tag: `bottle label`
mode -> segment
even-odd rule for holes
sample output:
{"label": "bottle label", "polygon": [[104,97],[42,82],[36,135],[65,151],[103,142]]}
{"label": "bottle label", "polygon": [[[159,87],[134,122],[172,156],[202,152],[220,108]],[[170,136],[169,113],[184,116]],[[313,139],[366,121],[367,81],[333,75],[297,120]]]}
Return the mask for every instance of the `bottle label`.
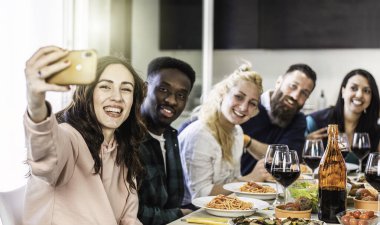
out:
{"label": "bottle label", "polygon": [[333,190],[319,189],[318,194],[319,194],[318,211],[318,216],[319,220],[321,220],[327,223],[339,223],[339,222],[336,217],[336,214],[346,210],[347,201],[346,198],[346,190]]}

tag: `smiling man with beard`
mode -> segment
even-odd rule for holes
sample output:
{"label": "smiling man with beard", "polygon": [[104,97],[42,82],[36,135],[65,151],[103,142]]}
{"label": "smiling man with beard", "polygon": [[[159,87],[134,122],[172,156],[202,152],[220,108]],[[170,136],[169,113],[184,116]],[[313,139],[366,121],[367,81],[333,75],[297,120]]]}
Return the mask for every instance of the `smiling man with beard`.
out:
{"label": "smiling man with beard", "polygon": [[[295,115],[302,109],[303,105],[301,106],[290,96],[286,95],[280,90],[279,90],[275,93],[274,93],[271,99],[270,109],[271,109],[269,116],[273,124],[275,124],[283,128],[287,127],[292,120]],[[286,103],[292,104],[293,106],[292,107],[288,107],[287,108]]]}
{"label": "smiling man with beard", "polygon": [[180,60],[169,57],[159,57],[150,62],[148,69],[147,82],[147,95],[142,105],[141,110],[142,115],[149,132],[146,136],[145,140],[140,146],[140,157],[145,171],[144,175],[137,178],[140,185],[139,192],[139,208],[138,217],[144,225],[153,224],[157,225],[166,224],[183,216],[191,212],[189,209],[181,209],[181,205],[184,193],[184,182],[176,130],[170,126],[172,122],[176,120],[183,111],[186,105],[188,97],[195,81],[195,73],[190,65]]}
{"label": "smiling man with beard", "polygon": [[306,127],[305,115],[300,111],[313,90],[315,86],[316,78],[316,74],[307,64],[294,64],[289,67],[285,74],[280,76],[276,82],[275,90],[265,91],[261,96],[261,103],[259,106],[260,113],[242,125],[245,134],[251,136],[251,141],[247,147],[249,151],[243,154],[241,162],[241,169],[242,175],[248,174],[256,165],[261,167],[263,180],[267,179],[271,176],[265,170],[263,160],[258,160],[264,158],[268,144],[287,144],[289,149],[296,150],[301,157],[302,147],[305,140],[304,136]]}

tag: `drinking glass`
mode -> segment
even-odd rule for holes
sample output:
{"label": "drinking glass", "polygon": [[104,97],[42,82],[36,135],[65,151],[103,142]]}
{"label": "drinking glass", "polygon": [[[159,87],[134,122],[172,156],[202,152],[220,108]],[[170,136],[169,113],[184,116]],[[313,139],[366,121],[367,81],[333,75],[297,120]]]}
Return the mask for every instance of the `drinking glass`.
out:
{"label": "drinking glass", "polygon": [[[370,153],[368,159],[365,169],[365,177],[367,182],[380,193],[380,153],[378,152],[374,152],[376,153]],[[380,211],[380,194],[378,194],[378,211]]]}
{"label": "drinking glass", "polygon": [[347,134],[345,133],[339,133],[338,138],[338,142],[339,148],[344,158],[347,156],[350,151],[350,147]]}
{"label": "drinking glass", "polygon": [[271,172],[272,176],[284,187],[285,201],[286,204],[288,201],[287,187],[293,183],[300,175],[300,168],[298,156],[296,151],[294,150],[291,150],[287,151],[275,151],[272,163]]}
{"label": "drinking glass", "polygon": [[[268,145],[264,161],[266,170],[270,173],[271,173],[271,169],[274,153],[277,151],[289,151],[289,149],[287,145],[283,144],[270,144],[272,145]],[[276,197],[274,203],[273,201],[273,205],[281,204],[280,203],[279,198],[279,190],[278,183],[276,180]]]}
{"label": "drinking glass", "polygon": [[353,138],[352,148],[352,152],[355,154],[359,161],[359,176],[362,172],[362,161],[370,152],[371,145],[370,143],[370,139],[368,133],[363,133],[355,132]]}
{"label": "drinking glass", "polygon": [[315,177],[315,170],[319,165],[319,164],[324,152],[324,146],[322,140],[323,139],[316,139],[312,140],[306,140],[305,143],[302,154],[302,157],[304,161],[312,170],[313,180]]}

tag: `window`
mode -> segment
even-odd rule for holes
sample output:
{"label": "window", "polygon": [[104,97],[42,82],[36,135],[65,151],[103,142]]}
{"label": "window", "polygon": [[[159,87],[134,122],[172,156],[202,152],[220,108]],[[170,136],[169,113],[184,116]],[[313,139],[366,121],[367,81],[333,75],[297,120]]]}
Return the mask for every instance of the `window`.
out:
{"label": "window", "polygon": [[[1,113],[0,120],[1,127],[0,132],[0,141],[1,145],[0,156],[0,191],[7,191],[15,188],[25,183],[25,175],[28,171],[28,167],[22,163],[26,158],[26,153],[24,137],[23,116],[26,109],[26,96],[24,70],[26,61],[40,46],[49,45],[55,45],[64,46],[64,40],[68,40],[63,36],[64,28],[63,18],[68,14],[64,14],[65,4],[71,1],[63,0],[58,1],[44,0],[37,1],[21,0],[5,1],[0,8],[0,26],[3,31],[0,37],[0,47],[2,51],[0,55],[1,65],[2,70],[1,79],[2,84],[0,90]],[[60,94],[48,94],[48,99],[53,105],[55,109],[61,108],[63,104],[64,95]]]}

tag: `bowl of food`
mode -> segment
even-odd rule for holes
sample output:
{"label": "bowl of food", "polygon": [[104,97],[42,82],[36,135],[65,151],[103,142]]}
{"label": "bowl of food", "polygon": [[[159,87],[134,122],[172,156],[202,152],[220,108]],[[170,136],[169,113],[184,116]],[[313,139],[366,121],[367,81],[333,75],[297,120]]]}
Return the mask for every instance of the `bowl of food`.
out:
{"label": "bowl of food", "polygon": [[316,180],[298,180],[292,184],[289,188],[287,188],[288,192],[288,196],[289,196],[291,201],[296,200],[296,199],[301,197],[305,197],[311,200],[312,204],[312,212],[317,212],[318,210],[318,185]]}
{"label": "bowl of food", "polygon": [[376,210],[376,211],[378,210],[378,206],[379,202],[377,201],[372,201],[360,200],[355,198],[354,201],[354,207],[355,209],[359,209]]}
{"label": "bowl of food", "polygon": [[276,218],[301,218],[310,219],[311,217],[311,209],[302,211],[295,211],[282,209],[277,206],[275,209],[275,214]]}
{"label": "bowl of food", "polygon": [[290,202],[283,205],[279,205],[275,207],[275,216],[278,218],[289,218],[287,217],[296,218],[301,218],[310,219],[311,215],[312,207],[312,201],[309,199],[305,197],[300,197],[294,202]]}
{"label": "bowl of food", "polygon": [[340,224],[345,225],[373,225],[377,224],[379,220],[378,216],[374,211],[370,210],[347,210],[337,214],[336,216]]}
{"label": "bowl of food", "polygon": [[374,190],[363,188],[359,188],[356,192],[354,200],[354,205],[355,209],[360,209],[373,210],[377,211],[378,209],[378,205],[379,203],[377,197],[377,193],[374,193]]}

